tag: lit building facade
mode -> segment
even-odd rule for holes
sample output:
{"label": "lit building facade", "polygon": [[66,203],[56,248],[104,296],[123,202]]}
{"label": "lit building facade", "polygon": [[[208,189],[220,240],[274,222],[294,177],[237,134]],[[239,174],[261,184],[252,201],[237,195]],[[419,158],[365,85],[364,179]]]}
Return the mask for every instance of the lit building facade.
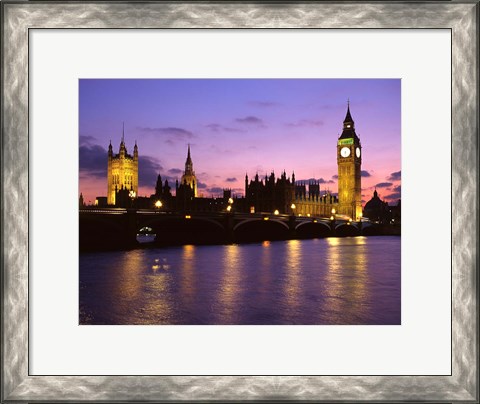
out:
{"label": "lit building facade", "polygon": [[108,150],[108,169],[107,176],[108,180],[107,201],[108,205],[116,205],[117,192],[124,190],[133,191],[135,196],[138,196],[138,148],[135,141],[133,156],[128,154],[127,151],[124,140],[124,134],[123,132],[118,155],[113,153],[112,144],[110,143]]}
{"label": "lit building facade", "polygon": [[359,220],[362,214],[361,195],[361,171],[362,153],[360,140],[355,131],[355,126],[348,106],[346,116],[343,125],[343,131],[337,142],[338,187],[338,206],[337,213],[345,215],[355,220]]}
{"label": "lit building facade", "polygon": [[193,164],[190,151],[190,144],[188,146],[187,158],[185,164],[185,170],[181,178],[180,186],[187,186],[191,188],[193,192],[193,197],[197,197],[197,180],[193,168]]}

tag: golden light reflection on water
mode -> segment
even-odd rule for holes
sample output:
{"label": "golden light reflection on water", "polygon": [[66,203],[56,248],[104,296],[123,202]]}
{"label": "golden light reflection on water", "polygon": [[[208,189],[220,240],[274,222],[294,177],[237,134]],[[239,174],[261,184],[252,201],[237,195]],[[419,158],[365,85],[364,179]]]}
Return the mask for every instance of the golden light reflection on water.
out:
{"label": "golden light reflection on water", "polygon": [[299,305],[300,301],[300,292],[301,294],[300,285],[301,257],[301,251],[302,245],[300,240],[288,240],[286,247],[286,268],[285,289],[284,294],[286,298],[288,306],[293,309]]}
{"label": "golden light reflection on water", "polygon": [[195,257],[196,247],[193,245],[184,245],[182,249],[181,257],[180,274],[180,296],[183,301],[186,305],[191,305],[194,301],[196,290],[196,283],[194,267],[195,265]]}
{"label": "golden light reflection on water", "polygon": [[[366,243],[365,236],[345,239],[333,238],[326,238],[328,245],[326,261],[325,294],[328,296],[326,304],[326,309],[331,313],[332,318],[341,319],[341,323],[355,323],[355,318],[364,318],[370,309],[369,305],[368,266],[368,256],[366,252]],[[343,254],[345,248],[353,249],[354,253]]]}
{"label": "golden light reflection on water", "polygon": [[223,324],[230,324],[234,322],[233,316],[239,302],[239,290],[241,279],[239,271],[240,271],[240,247],[237,245],[226,245],[223,249],[223,274],[221,278],[218,293],[218,303],[219,313]]}
{"label": "golden light reflection on water", "polygon": [[115,277],[117,281],[113,283],[113,289],[114,293],[111,300],[115,306],[112,311],[117,312],[118,317],[115,322],[118,324],[151,324],[153,319],[156,321],[168,321],[171,314],[171,303],[164,298],[169,287],[167,276],[157,276],[166,264],[162,263],[160,259],[150,262],[146,262],[145,255],[145,251],[139,250],[131,250],[126,254],[119,271],[118,276]]}
{"label": "golden light reflection on water", "polygon": [[114,299],[119,303],[124,302],[127,304],[132,301],[141,298],[142,286],[142,280],[141,280],[144,262],[143,254],[141,250],[133,250],[125,254],[126,259],[121,260],[122,264],[119,273],[120,276],[114,278],[118,281],[114,283]]}
{"label": "golden light reflection on water", "polygon": [[154,263],[151,268],[153,273],[156,273],[160,271],[166,271],[170,269],[170,264],[168,264],[167,259],[168,258],[155,258],[154,261]]}

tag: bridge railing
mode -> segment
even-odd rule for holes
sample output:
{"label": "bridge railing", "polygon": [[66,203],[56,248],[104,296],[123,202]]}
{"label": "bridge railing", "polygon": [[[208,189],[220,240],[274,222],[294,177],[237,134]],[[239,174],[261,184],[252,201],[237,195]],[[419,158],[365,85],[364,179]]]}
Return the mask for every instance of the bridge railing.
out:
{"label": "bridge railing", "polygon": [[[82,214],[107,214],[118,215],[125,214],[129,212],[133,212],[139,215],[155,215],[179,217],[186,216],[189,218],[199,217],[204,218],[223,218],[228,216],[240,219],[252,218],[256,218],[260,219],[269,217],[269,219],[285,221],[291,219],[293,215],[285,214],[275,214],[272,212],[258,212],[254,213],[234,212],[178,212],[164,211],[156,209],[140,209],[110,208],[80,208],[79,212]],[[332,223],[331,219],[327,217],[307,216],[301,216],[295,215],[295,222],[315,222]],[[336,217],[335,220],[336,225],[348,223],[350,221],[341,217]],[[353,223],[360,223],[358,222],[350,222]],[[363,223],[367,222],[365,219]]]}

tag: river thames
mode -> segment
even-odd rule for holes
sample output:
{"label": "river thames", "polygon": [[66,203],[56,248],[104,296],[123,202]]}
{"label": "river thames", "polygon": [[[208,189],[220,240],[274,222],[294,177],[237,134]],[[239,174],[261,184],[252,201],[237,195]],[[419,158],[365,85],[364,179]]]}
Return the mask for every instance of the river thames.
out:
{"label": "river thames", "polygon": [[80,253],[80,262],[79,324],[113,324],[254,325],[392,325],[401,323],[401,237],[389,236],[376,236],[277,241],[259,243],[205,246],[188,245],[175,247],[137,249],[128,251]]}

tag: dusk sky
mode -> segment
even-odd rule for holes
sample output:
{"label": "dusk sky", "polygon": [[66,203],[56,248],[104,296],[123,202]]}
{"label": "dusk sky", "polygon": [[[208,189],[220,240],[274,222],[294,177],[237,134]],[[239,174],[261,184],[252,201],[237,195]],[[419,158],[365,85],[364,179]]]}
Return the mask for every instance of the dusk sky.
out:
{"label": "dusk sky", "polygon": [[81,79],[79,83],[79,154],[80,174],[79,189],[86,203],[93,203],[97,196],[107,196],[107,149],[111,139],[114,153],[118,153],[122,132],[122,123],[125,122],[125,141],[128,153],[132,154],[135,139],[139,149],[139,196],[153,195],[158,173],[175,189],[175,180],[182,176],[189,143],[198,182],[198,193],[206,197],[221,196],[223,188],[231,188],[235,195],[243,196],[245,173],[252,179],[257,172],[262,178],[273,170],[278,177],[285,169],[288,177],[294,170],[297,181],[313,179],[320,180],[322,189],[337,193],[336,146],[346,112],[348,99],[357,134],[362,142],[362,200],[369,201],[376,186],[380,197],[393,204],[401,197],[401,81],[396,79],[139,79]]}

